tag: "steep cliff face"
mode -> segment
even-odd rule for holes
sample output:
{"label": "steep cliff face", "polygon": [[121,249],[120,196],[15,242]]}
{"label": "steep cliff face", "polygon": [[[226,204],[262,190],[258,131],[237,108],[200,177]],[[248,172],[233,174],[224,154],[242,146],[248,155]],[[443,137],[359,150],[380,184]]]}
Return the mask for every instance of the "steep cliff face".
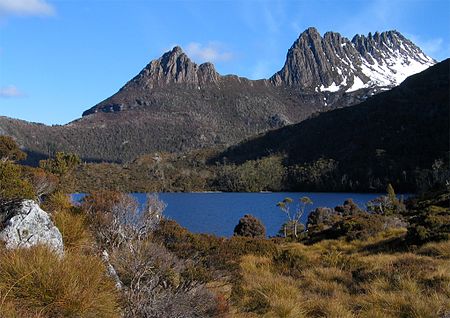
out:
{"label": "steep cliff face", "polygon": [[150,89],[156,87],[160,87],[168,84],[179,83],[197,85],[208,83],[217,83],[219,76],[212,63],[206,63],[198,65],[191,61],[187,55],[182,50],[178,45],[170,51],[165,53],[161,58],[152,61],[133,79],[123,88],[126,89],[136,86],[146,89]]}
{"label": "steep cliff face", "polygon": [[351,41],[337,33],[327,31],[322,38],[316,28],[310,28],[301,34],[288,51],[285,66],[271,78],[271,82],[276,86],[285,85],[303,90],[312,90],[318,92],[335,92],[340,91],[351,92],[365,88],[388,88],[400,84],[406,77],[421,71],[436,63],[433,59],[427,56],[413,43],[396,31],[389,31],[381,33],[376,32],[373,36],[356,35]]}

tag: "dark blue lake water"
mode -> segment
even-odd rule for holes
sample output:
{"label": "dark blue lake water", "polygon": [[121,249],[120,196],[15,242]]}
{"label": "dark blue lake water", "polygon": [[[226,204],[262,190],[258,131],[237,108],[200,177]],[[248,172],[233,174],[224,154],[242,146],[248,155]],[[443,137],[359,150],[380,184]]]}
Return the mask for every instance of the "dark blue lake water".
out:
{"label": "dark blue lake water", "polygon": [[[337,193],[161,193],[158,197],[168,205],[164,213],[166,217],[174,220],[191,231],[197,233],[207,233],[222,236],[232,236],[235,225],[244,214],[251,214],[261,220],[266,227],[268,236],[275,236],[285,220],[285,216],[275,204],[287,197],[294,199],[295,205],[299,198],[306,196],[310,197],[314,203],[306,208],[306,212],[301,221],[305,222],[310,211],[318,207],[334,207],[343,203],[346,199],[351,198],[361,207],[365,207],[367,202],[379,196],[381,194]],[[136,192],[134,195],[140,203],[144,203],[146,199],[146,194]],[[73,200],[80,200],[84,194],[73,194]]]}

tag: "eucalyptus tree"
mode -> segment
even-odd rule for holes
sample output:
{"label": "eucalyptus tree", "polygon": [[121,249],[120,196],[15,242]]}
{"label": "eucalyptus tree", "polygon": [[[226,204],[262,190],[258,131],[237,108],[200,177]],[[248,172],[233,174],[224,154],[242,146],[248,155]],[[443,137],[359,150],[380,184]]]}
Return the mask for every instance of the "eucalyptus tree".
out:
{"label": "eucalyptus tree", "polygon": [[291,207],[294,201],[292,198],[287,197],[282,201],[277,203],[277,207],[279,207],[282,212],[286,214],[287,222],[283,226],[283,231],[284,237],[288,237],[288,230],[290,227],[293,232],[293,236],[298,239],[298,228],[301,223],[300,221],[302,216],[304,215],[305,211],[307,205],[311,205],[313,202],[309,197],[305,196],[300,198],[298,204],[292,212]]}

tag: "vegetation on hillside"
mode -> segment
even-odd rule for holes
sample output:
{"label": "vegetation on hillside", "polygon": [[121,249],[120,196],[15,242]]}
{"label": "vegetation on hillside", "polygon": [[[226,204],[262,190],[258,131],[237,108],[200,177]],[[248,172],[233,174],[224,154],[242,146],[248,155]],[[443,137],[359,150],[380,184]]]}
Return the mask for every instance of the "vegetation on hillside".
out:
{"label": "vegetation on hillside", "polygon": [[288,169],[288,189],[295,191],[370,191],[381,191],[389,183],[402,192],[414,192],[429,189],[449,179],[450,126],[449,103],[449,76],[450,58],[418,74],[409,77],[399,86],[369,98],[361,104],[319,114],[297,124],[292,125],[257,136],[230,148],[212,160],[222,162],[241,164],[251,160],[258,160],[280,154],[286,158],[284,164]]}
{"label": "vegetation on hillside", "polygon": [[[263,223],[247,214],[239,222],[232,238],[224,238],[206,234],[193,234],[173,221],[164,219],[164,204],[154,195],[149,196],[144,207],[140,207],[133,197],[117,190],[111,181],[111,189],[94,191],[90,183],[89,194],[80,205],[73,205],[68,194],[80,184],[80,169],[86,169],[75,155],[63,153],[41,162],[39,168],[21,166],[15,161],[23,158],[19,148],[7,138],[0,139],[0,204],[1,222],[10,202],[26,198],[38,200],[62,233],[65,249],[64,256],[60,257],[41,245],[28,249],[9,250],[0,244],[0,317],[18,317],[245,317],[446,317],[450,312],[450,194],[447,188],[434,183],[431,191],[405,202],[397,197],[393,186],[389,185],[385,195],[370,202],[365,210],[349,200],[333,208],[318,208],[311,213],[306,224],[299,223],[310,202],[308,198],[299,198],[299,208],[292,206],[294,199],[287,198],[278,205],[287,217],[278,238],[265,238]],[[248,161],[243,164],[222,164],[211,168],[205,159],[209,154],[195,151],[181,161],[169,154],[140,158],[131,165],[117,168],[143,175],[147,171],[151,182],[143,188],[154,186],[181,190],[213,184],[230,184],[234,186],[262,190],[273,189],[267,179],[284,188],[289,172],[284,165],[284,158],[278,156]],[[326,161],[314,166],[313,170],[331,167]],[[300,175],[316,175],[301,171]],[[183,173],[183,161],[187,166]]]}

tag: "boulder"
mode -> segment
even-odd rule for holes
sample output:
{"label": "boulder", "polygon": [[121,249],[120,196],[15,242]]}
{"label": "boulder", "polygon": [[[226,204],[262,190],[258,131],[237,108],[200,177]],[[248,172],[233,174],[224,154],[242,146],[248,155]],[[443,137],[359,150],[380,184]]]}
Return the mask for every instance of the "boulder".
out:
{"label": "boulder", "polygon": [[64,252],[63,240],[60,232],[51,220],[49,214],[41,209],[37,203],[31,200],[24,200],[2,208],[0,219],[2,221],[0,226],[0,240],[5,242],[5,246],[9,249],[22,248],[28,248],[37,245],[46,245],[55,252],[62,256]]}

